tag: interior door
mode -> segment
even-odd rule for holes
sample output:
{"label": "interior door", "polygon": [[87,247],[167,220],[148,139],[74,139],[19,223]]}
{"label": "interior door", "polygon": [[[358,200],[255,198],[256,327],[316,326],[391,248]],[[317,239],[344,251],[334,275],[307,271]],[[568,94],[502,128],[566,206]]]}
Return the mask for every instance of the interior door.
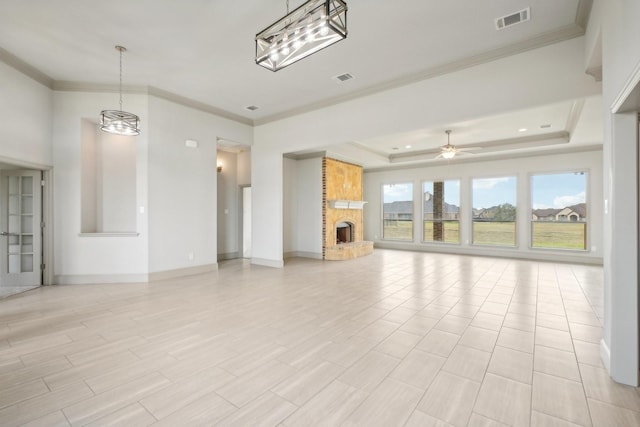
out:
{"label": "interior door", "polygon": [[41,172],[33,170],[3,170],[0,176],[0,286],[4,287],[39,286],[41,282],[42,239],[41,224],[42,219]]}

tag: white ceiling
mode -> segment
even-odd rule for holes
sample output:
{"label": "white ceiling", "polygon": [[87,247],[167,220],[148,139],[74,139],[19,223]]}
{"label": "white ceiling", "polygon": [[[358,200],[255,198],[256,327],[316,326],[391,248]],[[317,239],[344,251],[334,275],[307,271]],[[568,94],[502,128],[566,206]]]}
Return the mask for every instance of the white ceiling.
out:
{"label": "white ceiling", "polygon": [[[261,123],[417,79],[473,61],[478,61],[582,35],[592,0],[401,0],[347,0],[349,38],[274,74],[254,63],[254,35],[286,13],[286,0],[245,0],[238,2],[215,0],[110,0],[0,0],[0,56],[24,68],[26,64],[41,72],[52,88],[72,85],[113,85],[118,83],[118,54],[115,45],[128,47],[124,59],[124,85],[148,87],[199,102],[226,113],[229,117],[249,123]],[[400,153],[410,143],[413,151],[421,152],[446,143],[444,129],[452,128],[452,143],[460,145],[522,137],[517,129],[528,128],[527,135],[570,130],[572,143],[593,142],[602,125],[566,125],[575,112],[574,103],[569,102],[462,123],[443,123],[441,127],[417,130],[403,135],[385,136],[369,141],[356,141],[342,146],[342,150],[367,150],[374,159]],[[531,20],[498,32],[495,27],[495,18],[531,7]],[[583,107],[575,121],[581,124],[583,115],[598,109],[597,100],[574,100]],[[338,85],[332,77],[347,72],[355,79]],[[290,0],[290,10],[304,2]],[[257,111],[246,110],[249,105],[259,106]],[[540,124],[552,124],[552,128],[540,129]]]}

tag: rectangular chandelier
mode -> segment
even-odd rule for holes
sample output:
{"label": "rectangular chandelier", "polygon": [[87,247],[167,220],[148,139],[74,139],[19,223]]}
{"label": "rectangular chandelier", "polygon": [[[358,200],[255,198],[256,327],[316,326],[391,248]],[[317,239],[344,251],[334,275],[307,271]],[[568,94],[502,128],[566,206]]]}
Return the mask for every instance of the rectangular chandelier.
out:
{"label": "rectangular chandelier", "polygon": [[256,48],[256,63],[274,72],[279,70],[320,50],[346,38],[347,34],[347,3],[342,0],[310,0],[305,3],[259,33],[255,36]]}

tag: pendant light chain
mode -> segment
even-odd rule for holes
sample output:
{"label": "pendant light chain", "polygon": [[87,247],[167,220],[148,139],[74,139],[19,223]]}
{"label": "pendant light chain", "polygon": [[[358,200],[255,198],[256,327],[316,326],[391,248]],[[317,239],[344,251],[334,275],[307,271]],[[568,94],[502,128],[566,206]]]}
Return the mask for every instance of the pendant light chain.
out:
{"label": "pendant light chain", "polygon": [[135,114],[123,111],[123,87],[122,83],[123,79],[123,54],[127,49],[122,46],[116,45],[115,48],[120,52],[119,73],[119,110],[105,110],[101,111],[101,130],[114,134],[128,136],[134,136],[140,133],[139,125],[140,121],[139,117]]}
{"label": "pendant light chain", "polygon": [[124,52],[125,48],[121,46],[118,46],[117,49],[119,50],[120,54],[120,59],[119,80],[119,99],[120,111],[123,111],[122,102],[122,64],[123,50]]}
{"label": "pendant light chain", "polygon": [[289,0],[286,0],[286,6],[287,16],[289,13]]}

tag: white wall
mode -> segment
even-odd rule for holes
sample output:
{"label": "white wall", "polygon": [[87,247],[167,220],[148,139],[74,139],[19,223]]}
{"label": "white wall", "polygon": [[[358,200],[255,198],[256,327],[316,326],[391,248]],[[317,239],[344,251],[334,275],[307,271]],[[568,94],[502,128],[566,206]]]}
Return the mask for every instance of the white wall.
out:
{"label": "white wall", "polygon": [[285,257],[305,257],[322,259],[322,157],[297,160],[284,157],[284,251]]}
{"label": "white wall", "polygon": [[244,186],[251,185],[251,151],[243,151],[237,155],[237,182],[239,186]]}
{"label": "white wall", "polygon": [[[98,120],[100,111],[117,103],[117,93],[103,93],[59,92],[55,91],[53,107],[54,115],[52,139],[53,143],[54,220],[55,240],[55,273],[58,283],[79,283],[113,281],[142,281],[147,279],[148,265],[148,228],[147,215],[136,212],[136,235],[118,236],[95,235],[81,237],[81,119]],[[135,138],[136,160],[136,206],[147,206],[147,154],[149,135],[147,96],[125,94],[128,109],[141,117],[142,133]]]}
{"label": "white wall", "polygon": [[267,265],[281,265],[283,233],[282,222],[282,153],[290,152],[403,132],[491,115],[599,94],[602,87],[584,72],[584,37],[571,40],[437,77],[360,98],[256,127],[254,136],[252,174],[254,189],[254,238],[253,242],[254,256]]}
{"label": "white wall", "polygon": [[283,249],[285,257],[294,256],[297,249],[297,243],[296,239],[298,219],[298,161],[285,157],[283,161]]}
{"label": "white wall", "polygon": [[238,227],[240,215],[239,210],[240,203],[239,198],[239,189],[237,181],[238,171],[237,167],[238,163],[236,154],[223,151],[217,151],[217,164],[222,164],[223,168],[222,172],[217,174],[217,254],[218,260],[236,258],[240,256],[239,251],[240,247],[239,242],[240,231]]}
{"label": "white wall", "polygon": [[96,168],[97,170],[97,158],[96,154],[97,144],[97,124],[87,119],[81,119],[81,183],[81,233],[98,232],[97,192],[98,194]]}
{"label": "white wall", "polygon": [[301,255],[309,257],[318,258],[322,257],[322,158],[298,160],[298,182],[297,201],[298,221],[296,227],[296,250]]}
{"label": "white wall", "polygon": [[53,164],[52,148],[51,143],[53,94],[51,90],[0,61],[0,116],[2,120],[0,127],[0,157],[2,161],[37,167],[49,166]]}
{"label": "white wall", "polygon": [[[216,140],[221,136],[250,145],[252,141],[252,130],[249,126],[151,96],[149,100],[150,134],[149,167],[149,272],[160,272],[202,266],[215,265],[217,261],[217,201]],[[188,139],[199,141],[199,148],[186,148],[184,142]]]}
{"label": "white wall", "polygon": [[603,156],[604,195],[607,205],[604,217],[604,248],[605,284],[604,307],[605,314],[604,335],[601,348],[604,363],[609,367],[612,378],[622,383],[637,386],[639,357],[638,344],[639,335],[638,320],[638,181],[637,155],[638,137],[636,112],[625,114],[612,114],[612,108],[618,101],[626,99],[633,89],[638,90],[637,82],[640,77],[640,27],[637,23],[640,18],[640,3],[633,0],[596,0],[595,10],[599,15],[590,20],[589,33],[602,32],[604,141]]}
{"label": "white wall", "polygon": [[99,184],[97,193],[98,199],[98,232],[136,232],[136,137],[122,136],[100,132],[98,143],[98,158],[97,179]]}
{"label": "white wall", "polygon": [[[368,202],[364,210],[364,222],[365,240],[372,240],[379,246],[404,249],[530,258],[598,263],[602,262],[603,251],[602,238],[602,158],[601,151],[499,160],[444,164],[404,169],[364,173],[364,197]],[[588,205],[588,252],[529,249],[530,230],[529,226],[531,202],[529,196],[530,174],[579,171],[586,169],[589,173],[587,201]],[[415,221],[414,242],[395,242],[382,240],[382,184],[413,182],[414,193],[414,218],[421,218],[421,190],[423,181],[444,180],[458,178],[461,182],[461,244],[453,245],[421,242],[421,234],[420,221]],[[471,245],[471,178],[516,176],[518,181],[517,212],[517,248],[479,247]]]}

